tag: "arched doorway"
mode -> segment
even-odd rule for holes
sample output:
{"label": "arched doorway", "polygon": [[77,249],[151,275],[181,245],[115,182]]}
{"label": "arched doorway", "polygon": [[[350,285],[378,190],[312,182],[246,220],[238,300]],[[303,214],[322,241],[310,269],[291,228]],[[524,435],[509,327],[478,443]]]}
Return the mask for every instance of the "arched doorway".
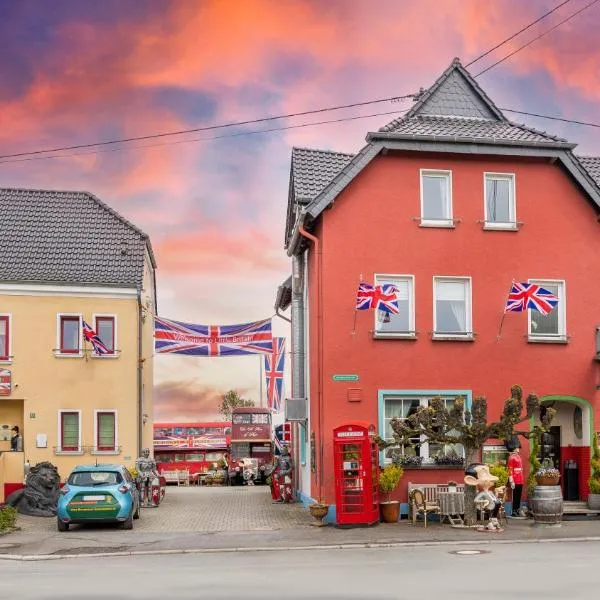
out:
{"label": "arched doorway", "polygon": [[547,395],[540,398],[541,406],[552,407],[556,412],[550,430],[551,438],[547,440],[550,447],[546,446],[546,451],[550,456],[561,473],[561,483],[565,500],[586,500],[589,493],[590,459],[590,449],[592,437],[594,433],[593,412],[591,402],[579,397],[564,395]]}

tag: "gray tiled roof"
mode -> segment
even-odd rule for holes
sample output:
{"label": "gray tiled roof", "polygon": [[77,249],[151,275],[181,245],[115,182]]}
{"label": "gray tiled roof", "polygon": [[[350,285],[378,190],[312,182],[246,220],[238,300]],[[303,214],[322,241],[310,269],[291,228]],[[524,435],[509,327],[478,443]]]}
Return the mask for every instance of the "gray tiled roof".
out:
{"label": "gray tiled roof", "polygon": [[577,156],[576,158],[595,182],[600,186],[600,157],[582,156]]}
{"label": "gray tiled roof", "polygon": [[380,132],[391,133],[406,136],[421,136],[484,139],[492,139],[499,142],[503,141],[520,142],[565,142],[566,140],[528,127],[507,121],[456,117],[445,117],[415,116],[395,120],[379,130]]}
{"label": "gray tiled roof", "polygon": [[292,177],[294,198],[297,203],[308,203],[318,195],[323,189],[352,159],[354,155],[329,151],[300,148],[294,147],[292,151]]}
{"label": "gray tiled roof", "polygon": [[0,281],[8,282],[69,283],[136,287],[142,283],[145,248],[153,256],[148,237],[141,231],[93,195],[85,192],[54,191],[19,189],[0,189]]}

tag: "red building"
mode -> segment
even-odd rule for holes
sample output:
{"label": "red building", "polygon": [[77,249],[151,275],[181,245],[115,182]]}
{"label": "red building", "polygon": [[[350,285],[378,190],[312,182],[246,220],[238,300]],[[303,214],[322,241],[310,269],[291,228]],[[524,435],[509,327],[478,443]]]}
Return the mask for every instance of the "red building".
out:
{"label": "red building", "polygon": [[[450,404],[456,396],[487,396],[490,419],[497,418],[513,384],[521,384],[525,393],[534,392],[556,409],[554,455],[562,470],[567,459],[578,461],[578,497],[586,498],[591,436],[600,428],[600,368],[598,342],[600,278],[596,275],[600,262],[600,158],[576,157],[573,143],[509,121],[456,59],[431,88],[422,93],[404,116],[367,135],[367,143],[356,155],[293,148],[285,244],[293,261],[292,277],[278,289],[276,309],[292,308],[293,401],[287,407],[298,419],[306,410],[306,427],[299,425],[297,438],[298,487],[302,500],[334,504],[332,431],[345,422],[366,421],[375,425],[380,436],[390,438],[390,418],[405,417],[433,396],[443,396]],[[440,456],[462,455],[462,448],[425,446],[418,450],[420,467],[406,470],[397,497],[406,503],[408,482],[441,482],[463,478],[463,469],[439,468]],[[512,281],[536,281],[559,296],[559,305],[547,317],[538,312],[507,313],[498,336],[508,292]],[[353,310],[359,280],[371,283],[393,282],[398,289],[400,312],[385,322],[372,311]],[[485,455],[502,450],[490,445]]]}

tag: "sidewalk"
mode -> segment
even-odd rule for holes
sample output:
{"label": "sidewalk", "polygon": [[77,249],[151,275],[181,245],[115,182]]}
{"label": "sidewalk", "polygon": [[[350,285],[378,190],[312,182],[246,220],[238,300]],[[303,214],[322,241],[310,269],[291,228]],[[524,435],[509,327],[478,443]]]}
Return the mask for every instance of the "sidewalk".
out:
{"label": "sidewalk", "polygon": [[307,511],[300,505],[272,505],[267,490],[259,488],[241,492],[236,487],[212,490],[169,488],[165,501],[158,509],[146,509],[132,531],[124,531],[113,525],[94,525],[73,528],[65,533],[56,532],[56,519],[19,517],[18,523],[22,530],[0,537],[0,559],[35,560],[97,555],[114,555],[233,551],[279,551],[293,549],[392,546],[522,543],[573,541],[600,541],[600,520],[564,521],[560,527],[538,527],[530,520],[510,520],[504,531],[496,533],[453,528],[449,525],[433,522],[424,527],[421,520],[415,526],[405,520],[395,524],[381,524],[368,528],[340,529],[332,526],[317,527]]}

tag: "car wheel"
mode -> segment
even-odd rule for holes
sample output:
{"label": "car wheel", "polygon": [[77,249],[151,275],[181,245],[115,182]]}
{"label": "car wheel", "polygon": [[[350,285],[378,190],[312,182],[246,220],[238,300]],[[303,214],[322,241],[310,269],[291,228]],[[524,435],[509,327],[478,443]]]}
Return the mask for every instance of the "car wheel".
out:
{"label": "car wheel", "polygon": [[133,514],[130,514],[128,518],[124,521],[122,523],[122,528],[125,530],[132,530],[133,528]]}
{"label": "car wheel", "polygon": [[139,502],[136,507],[135,511],[133,514],[133,519],[139,519],[140,517],[140,509]]}
{"label": "car wheel", "polygon": [[64,522],[59,518],[57,520],[57,528],[59,532],[65,532],[69,530],[69,524]]}

